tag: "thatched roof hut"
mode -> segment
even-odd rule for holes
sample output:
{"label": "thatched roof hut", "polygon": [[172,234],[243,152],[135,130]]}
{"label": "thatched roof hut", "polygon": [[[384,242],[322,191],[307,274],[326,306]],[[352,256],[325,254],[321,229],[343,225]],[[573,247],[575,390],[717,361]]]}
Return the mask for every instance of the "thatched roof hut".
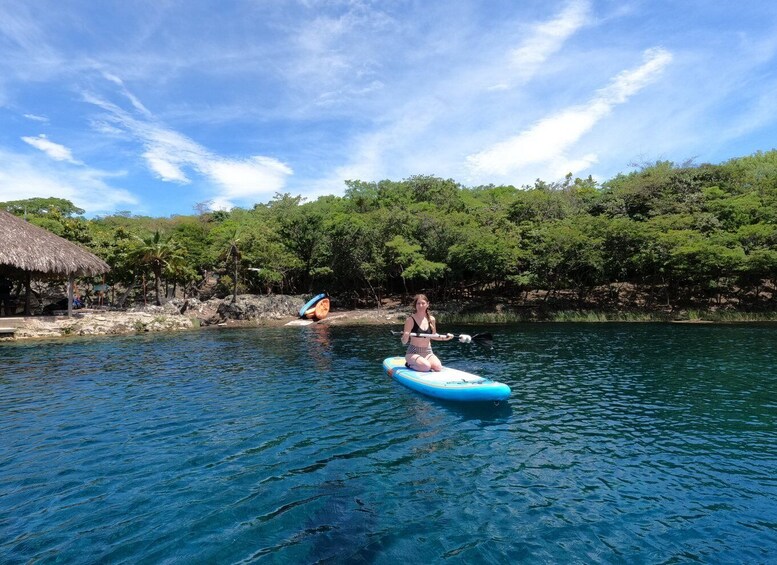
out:
{"label": "thatched roof hut", "polygon": [[4,272],[8,274],[21,272],[25,273],[28,281],[30,277],[60,277],[70,279],[69,294],[72,294],[72,282],[75,277],[88,276],[105,273],[110,270],[109,265],[93,254],[81,247],[44,229],[30,223],[5,211],[0,210],[0,275]]}
{"label": "thatched roof hut", "polygon": [[80,246],[0,209],[0,265],[13,267],[19,270],[43,275],[82,276],[101,274],[110,270],[108,264]]}

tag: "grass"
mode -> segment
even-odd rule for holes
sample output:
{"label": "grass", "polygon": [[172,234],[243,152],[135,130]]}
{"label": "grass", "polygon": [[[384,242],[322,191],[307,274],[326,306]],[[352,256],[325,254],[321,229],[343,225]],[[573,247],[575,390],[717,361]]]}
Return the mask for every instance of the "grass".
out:
{"label": "grass", "polygon": [[514,312],[503,313],[491,312],[483,312],[479,313],[450,313],[440,314],[439,318],[447,324],[496,324],[525,322],[535,320],[530,316]]}
{"label": "grass", "polygon": [[726,323],[747,322],[772,322],[777,321],[777,312],[750,312],[728,311],[689,310],[687,314],[689,321],[706,321]]}
{"label": "grass", "polygon": [[702,322],[729,323],[764,322],[777,322],[777,312],[764,312],[760,313],[698,309],[689,309],[672,313],[664,311],[652,312],[576,310],[567,310],[544,312],[529,311],[450,313],[440,314],[440,319],[446,324],[504,324],[526,322],[604,323],[609,322]]}
{"label": "grass", "polygon": [[550,320],[556,322],[647,322],[666,321],[668,316],[664,313],[636,312],[608,312],[586,311],[562,311],[551,314]]}
{"label": "grass", "polygon": [[567,310],[562,311],[539,313],[535,311],[517,312],[484,312],[447,314],[440,316],[446,324],[450,323],[463,324],[492,324],[530,322],[584,322],[588,323],[597,322],[636,322],[667,321],[668,317],[665,313],[653,313]]}

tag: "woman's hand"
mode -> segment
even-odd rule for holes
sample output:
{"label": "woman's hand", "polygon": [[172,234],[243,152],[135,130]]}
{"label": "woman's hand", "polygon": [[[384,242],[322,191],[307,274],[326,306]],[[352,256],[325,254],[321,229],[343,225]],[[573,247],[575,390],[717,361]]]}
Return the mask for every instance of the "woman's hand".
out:
{"label": "woman's hand", "polygon": [[448,341],[454,338],[454,334],[450,333],[448,333],[447,332],[445,341]]}

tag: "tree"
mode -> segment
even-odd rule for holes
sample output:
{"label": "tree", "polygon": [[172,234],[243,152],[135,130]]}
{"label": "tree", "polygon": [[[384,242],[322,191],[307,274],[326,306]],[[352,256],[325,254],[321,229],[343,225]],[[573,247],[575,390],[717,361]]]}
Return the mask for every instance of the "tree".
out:
{"label": "tree", "polygon": [[382,246],[383,239],[380,228],[363,215],[353,215],[342,211],[333,214],[324,221],[322,237],[326,240],[322,246],[320,267],[328,267],[333,274],[330,281],[345,292],[358,292],[368,290],[378,304],[380,299],[378,286],[385,281],[385,265],[383,261]]}
{"label": "tree", "polygon": [[706,293],[712,291],[719,293],[738,273],[745,258],[743,249],[731,240],[730,236],[714,237],[705,237],[695,230],[686,229],[682,230],[672,230],[658,235],[657,239],[663,243],[668,252],[665,262],[664,268],[669,280],[668,299],[672,285],[691,294],[696,290]]}
{"label": "tree", "polygon": [[[265,236],[276,247],[272,250],[265,248],[266,253],[262,263],[264,269],[272,262],[278,273],[284,271],[297,274],[296,280],[307,290],[311,292],[316,273],[321,273],[319,260],[327,240],[323,235],[325,218],[329,217],[337,210],[342,210],[342,199],[335,197],[324,198],[301,206],[301,197],[293,198],[287,194],[277,196],[268,206],[268,221],[273,222],[275,230]],[[280,283],[284,277],[278,277]]]}
{"label": "tree", "polygon": [[161,305],[160,292],[160,284],[162,277],[163,270],[167,267],[171,268],[183,261],[182,251],[175,241],[170,238],[164,240],[157,230],[153,236],[145,238],[136,238],[139,243],[130,253],[131,258],[139,264],[147,267],[151,269],[155,278],[155,296],[157,305]]}
{"label": "tree", "polygon": [[439,262],[430,261],[423,256],[420,245],[408,242],[401,236],[396,236],[384,245],[389,251],[390,261],[398,270],[403,283],[405,294],[408,294],[407,281],[416,279],[427,281],[441,278],[447,270],[447,265]]}
{"label": "tree", "polygon": [[240,247],[241,241],[238,232],[235,231],[234,235],[228,240],[222,250],[222,258],[229,264],[231,261],[233,272],[232,304],[236,302],[240,262],[242,258]]}
{"label": "tree", "polygon": [[13,214],[19,216],[29,215],[40,217],[46,217],[55,211],[60,217],[69,218],[75,215],[80,215],[84,214],[85,210],[78,207],[68,200],[60,198],[49,197],[51,198],[34,198],[4,202],[0,202],[0,207]]}
{"label": "tree", "polygon": [[571,219],[544,224],[536,231],[532,246],[531,269],[537,280],[544,282],[551,291],[566,288],[574,288],[578,290],[579,297],[583,298],[589,289],[604,282],[604,257],[602,251],[602,238],[592,226],[582,222],[578,223]]}
{"label": "tree", "polygon": [[450,247],[446,261],[450,268],[455,282],[488,285],[496,285],[514,280],[520,273],[527,253],[520,248],[522,240],[518,230],[500,230],[496,233],[487,228],[473,225],[462,228],[459,241]]}

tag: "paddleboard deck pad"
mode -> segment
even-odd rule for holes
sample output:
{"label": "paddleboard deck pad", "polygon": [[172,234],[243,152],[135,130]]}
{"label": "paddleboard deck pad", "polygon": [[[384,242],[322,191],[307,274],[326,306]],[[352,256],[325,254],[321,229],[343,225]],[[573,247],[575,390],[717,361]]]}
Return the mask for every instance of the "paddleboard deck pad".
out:
{"label": "paddleboard deck pad", "polygon": [[463,401],[498,401],[505,400],[510,396],[511,391],[508,385],[463,371],[447,367],[438,372],[421,372],[410,369],[406,366],[404,357],[389,357],[384,360],[383,366],[387,374],[408,388],[429,396],[446,400]]}

